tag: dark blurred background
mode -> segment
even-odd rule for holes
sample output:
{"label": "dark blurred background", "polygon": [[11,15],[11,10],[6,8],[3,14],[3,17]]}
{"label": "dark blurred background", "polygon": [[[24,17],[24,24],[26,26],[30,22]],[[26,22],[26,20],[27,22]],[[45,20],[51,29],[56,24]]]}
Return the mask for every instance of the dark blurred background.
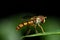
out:
{"label": "dark blurred background", "polygon": [[10,0],[9,2],[8,0],[8,4],[6,1],[6,4],[4,3],[5,4],[3,8],[4,8],[3,11],[4,9],[4,13],[0,13],[0,16],[3,17],[7,17],[13,15],[20,14],[21,12],[25,12],[23,13],[28,12],[38,15],[40,14],[50,16],[48,15],[53,16],[59,16],[59,12],[60,14],[59,9],[59,5],[56,5],[60,2],[54,1],[56,2],[50,1],[37,1],[39,0],[35,1],[37,0],[31,1],[25,1],[21,0],[23,1],[17,0],[12,1],[14,0]]}

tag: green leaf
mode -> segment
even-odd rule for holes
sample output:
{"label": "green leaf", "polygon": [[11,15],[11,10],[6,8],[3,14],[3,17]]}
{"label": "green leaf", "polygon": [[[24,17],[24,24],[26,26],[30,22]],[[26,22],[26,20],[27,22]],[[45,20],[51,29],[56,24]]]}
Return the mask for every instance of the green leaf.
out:
{"label": "green leaf", "polygon": [[60,32],[48,32],[44,33],[39,33],[30,35],[22,36],[21,38],[29,37],[40,36],[52,35],[60,35]]}

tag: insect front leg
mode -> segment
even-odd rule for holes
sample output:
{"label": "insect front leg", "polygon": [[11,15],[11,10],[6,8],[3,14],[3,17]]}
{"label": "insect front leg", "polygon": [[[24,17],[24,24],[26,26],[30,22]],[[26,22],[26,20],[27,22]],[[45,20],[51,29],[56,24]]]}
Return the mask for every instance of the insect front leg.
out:
{"label": "insect front leg", "polygon": [[44,34],[45,32],[42,26],[38,23],[38,28],[39,26]]}

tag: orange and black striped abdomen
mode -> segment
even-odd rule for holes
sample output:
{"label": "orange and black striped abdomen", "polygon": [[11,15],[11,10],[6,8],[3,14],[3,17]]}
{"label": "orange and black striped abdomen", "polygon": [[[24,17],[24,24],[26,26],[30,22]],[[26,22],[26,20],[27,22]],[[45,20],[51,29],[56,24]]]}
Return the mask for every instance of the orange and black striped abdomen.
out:
{"label": "orange and black striped abdomen", "polygon": [[16,29],[17,30],[18,30],[25,26],[34,24],[34,22],[35,21],[31,20],[27,22],[25,22],[23,23],[18,25]]}

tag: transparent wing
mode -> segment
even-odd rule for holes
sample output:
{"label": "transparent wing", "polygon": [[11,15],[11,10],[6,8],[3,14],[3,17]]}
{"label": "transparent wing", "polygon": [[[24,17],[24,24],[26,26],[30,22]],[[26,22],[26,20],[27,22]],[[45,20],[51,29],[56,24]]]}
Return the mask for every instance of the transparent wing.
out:
{"label": "transparent wing", "polygon": [[32,16],[24,16],[20,18],[22,21],[23,22],[29,21]]}
{"label": "transparent wing", "polygon": [[24,21],[28,21],[32,18],[36,18],[37,16],[30,15],[26,15],[26,16],[21,17],[21,19],[24,23]]}
{"label": "transparent wing", "polygon": [[33,16],[25,15],[27,16],[21,17],[24,19],[29,19]]}

